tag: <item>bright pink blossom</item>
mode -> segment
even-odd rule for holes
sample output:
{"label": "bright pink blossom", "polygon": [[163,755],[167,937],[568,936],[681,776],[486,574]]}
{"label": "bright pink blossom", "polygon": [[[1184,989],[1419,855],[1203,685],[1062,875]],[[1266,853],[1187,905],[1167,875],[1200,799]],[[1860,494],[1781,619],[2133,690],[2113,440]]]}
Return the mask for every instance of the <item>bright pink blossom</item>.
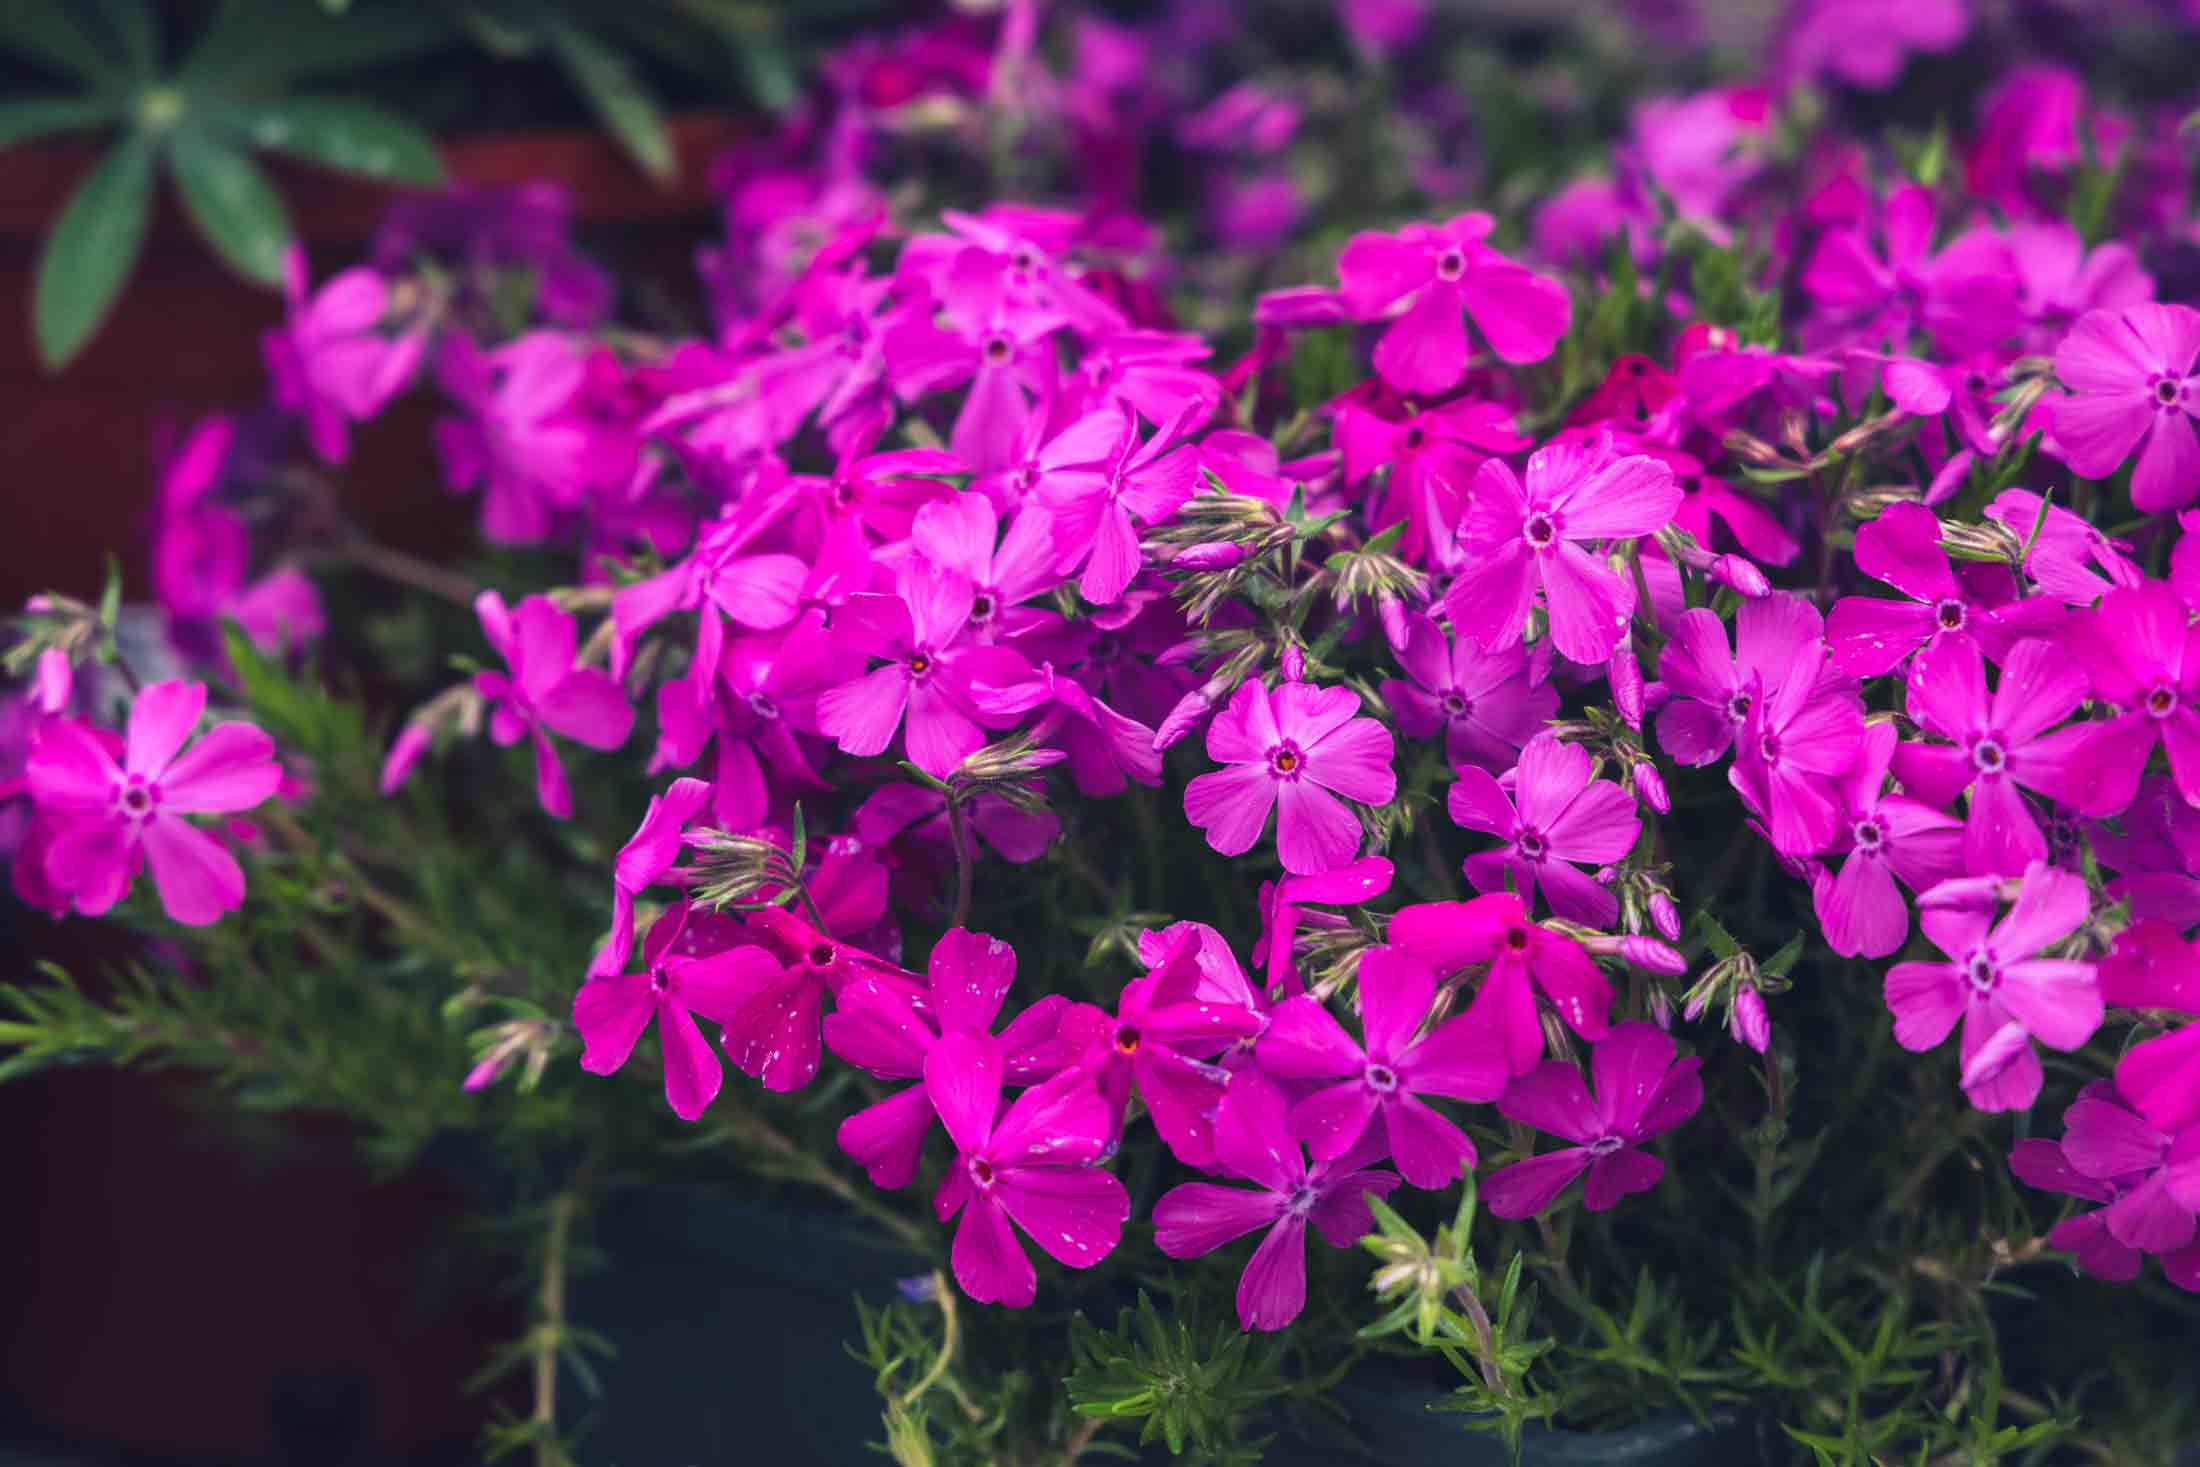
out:
{"label": "bright pink blossom", "polygon": [[1362,839],[1359,821],[1339,797],[1370,805],[1386,803],[1396,794],[1394,737],[1378,720],[1359,716],[1359,696],[1350,689],[1284,681],[1272,691],[1256,680],[1243,684],[1209,726],[1206,743],[1208,755],[1229,767],[1193,778],[1183,797],[1187,818],[1206,833],[1209,844],[1222,855],[1242,855],[1258,840],[1275,808],[1278,855],[1284,869],[1295,874],[1319,873],[1351,861]]}
{"label": "bright pink blossom", "polygon": [[1396,655],[1409,680],[1386,679],[1379,687],[1402,733],[1417,739],[1444,734],[1446,757],[1455,765],[1474,764],[1494,771],[1511,767],[1521,750],[1558,711],[1558,690],[1535,675],[1528,652],[1519,646],[1488,653],[1467,637],[1448,638],[1432,619],[1416,613],[1406,619],[1407,639]]}
{"label": "bright pink blossom", "polygon": [[348,456],[350,423],[374,417],[406,385],[418,367],[427,339],[422,329],[392,337],[381,333],[389,308],[389,288],[381,275],[364,265],[338,273],[311,294],[304,252],[293,247],[284,257],[285,324],[264,334],[263,345],[276,404],[304,420],[309,443],[322,461],[340,465]]}
{"label": "bright pink blossom", "polygon": [[1837,871],[1813,881],[1814,906],[1830,947],[1846,956],[1884,957],[1901,948],[1909,933],[1909,910],[1896,881],[1918,893],[1964,873],[1962,822],[1938,809],[1886,791],[1886,781],[1898,734],[1892,722],[1867,723],[1854,764],[1835,781],[1842,821],[1835,849],[1846,853]]}
{"label": "bright pink blossom", "polygon": [[555,732],[596,750],[616,750],[630,734],[636,713],[617,682],[600,669],[579,665],[575,618],[543,595],[530,595],[512,612],[494,590],[481,592],[474,603],[485,637],[506,661],[510,675],[483,670],[475,676],[475,688],[490,705],[489,734],[499,746],[510,746],[524,737],[533,741],[539,802],[548,813],[564,819],[572,815],[571,795],[561,759],[548,734]]}
{"label": "bright pink blossom", "polygon": [[640,825],[619,851],[614,861],[613,914],[610,934],[588,968],[591,978],[620,973],[633,947],[635,897],[670,872],[679,858],[687,826],[711,798],[711,784],[698,779],[675,779],[661,795],[651,797]]}
{"label": "bright pink blossom", "polygon": [[2200,311],[2177,304],[2141,304],[2118,311],[2095,310],[2080,318],[2055,354],[2056,375],[2073,393],[2052,403],[2053,445],[2075,472],[2094,479],[2110,476],[2138,449],[2130,486],[2134,506],[2153,514],[2186,506],[2200,493],[2200,377],[2194,370],[2200,355]]}
{"label": "bright pink blossom", "polygon": [[1333,1161],[1354,1150],[1379,1116],[1387,1149],[1408,1182],[1428,1190],[1451,1185],[1476,1158],[1473,1143],[1457,1125],[1421,1098],[1424,1094],[1486,1103],[1504,1090],[1509,1073],[1501,1039],[1470,1014],[1453,1015],[1423,1035],[1420,1031],[1435,998],[1436,976],[1422,960],[1394,947],[1377,947],[1362,953],[1357,972],[1364,1042],[1355,1042],[1317,997],[1302,994],[1276,1006],[1255,1054],[1265,1072],[1290,1081],[1333,1081],[1307,1094],[1291,1110],[1292,1131],[1318,1160]]}
{"label": "bright pink blossom", "polygon": [[51,717],[35,725],[24,776],[39,815],[53,822],[41,869],[45,881],[85,916],[102,915],[126,894],[141,865],[149,865],[166,914],[179,923],[204,926],[242,905],[244,872],[223,844],[182,816],[250,810],[274,794],[284,778],[268,734],[247,722],[218,723],[189,744],[206,702],[205,684],[166,680],[148,686],[133,700],[123,740],[78,719]]}
{"label": "bright pink blossom", "polygon": [[1852,765],[1863,735],[1862,703],[1855,683],[1835,672],[1825,646],[1814,639],[1801,645],[1751,704],[1740,731],[1736,756],[1728,771],[1729,783],[1766,825],[1776,850],[1798,857],[1822,851],[1836,839],[1839,812],[1832,780]]}
{"label": "bright pink blossom", "polygon": [[2200,655],[2184,604],[2167,584],[2152,582],[2108,591],[2096,611],[2076,617],[2066,645],[2090,679],[2092,698],[2124,709],[2116,718],[2094,725],[2075,756],[2066,783],[2069,799],[2085,814],[2113,815],[2130,805],[2151,754],[2158,745],[2165,750],[2175,783],[2188,802],[2200,805],[2200,677]]}
{"label": "bright pink blossom", "polygon": [[1503,891],[1464,902],[1436,902],[1404,907],[1393,916],[1387,934],[1390,944],[1418,958],[1440,976],[1454,975],[1470,964],[1488,965],[1467,1015],[1492,1028],[1502,1044],[1510,1071],[1517,1076],[1533,1066],[1543,1053],[1544,1038],[1535,1000],[1539,989],[1569,1029],[1592,1042],[1608,1033],[1612,991],[1608,981],[1580,941],[1531,922],[1518,895]]}
{"label": "bright pink blossom", "polygon": [[1331,915],[1306,913],[1301,909],[1309,904],[1340,905],[1362,903],[1388,890],[1396,870],[1391,862],[1380,857],[1365,857],[1326,872],[1282,878],[1273,882],[1263,882],[1258,895],[1263,927],[1252,954],[1255,965],[1261,965],[1266,989],[1274,996],[1301,991],[1292,953],[1297,931],[1303,921],[1325,926],[1343,926],[1346,919]]}
{"label": "bright pink blossom", "polygon": [[1576,1177],[1588,1173],[1583,1202],[1589,1211],[1605,1211],[1627,1195],[1648,1190],[1663,1176],[1663,1161],[1637,1148],[1681,1124],[1702,1105],[1701,1059],[1678,1059],[1673,1038],[1651,1024],[1638,1021],[1621,1024],[1591,1047],[1591,1068],[1596,1094],[1592,1097],[1576,1065],[1550,1060],[1513,1079],[1500,1099],[1499,1110],[1507,1117],[1575,1144],[1527,1159],[1492,1173],[1480,1192],[1494,1216],[1522,1219],[1543,1212]]}
{"label": "bright pink blossom", "polygon": [[1617,915],[1617,898],[1570,863],[1604,866],[1626,857],[1642,829],[1634,798],[1614,782],[1594,779],[1594,762],[1587,749],[1544,733],[1526,744],[1511,775],[1511,791],[1481,767],[1460,767],[1446,801],[1451,818],[1460,826],[1497,836],[1504,844],[1497,850],[1468,856],[1463,869],[1478,891],[1497,892],[1512,886],[1531,904],[1539,887],[1555,914],[1594,927],[1607,927]]}
{"label": "bright pink blossom", "polygon": [[1941,545],[1939,517],[1920,504],[1895,503],[1857,531],[1854,561],[1860,571],[1903,592],[1905,600],[1852,594],[1835,603],[1827,621],[1826,636],[1836,667],[1853,677],[1877,676],[1898,668],[1913,652],[1955,638],[1975,639],[1998,662],[2018,638],[2043,633],[2060,623],[2060,610],[2052,601],[2036,598],[2013,602],[2005,585],[1992,603],[1978,593],[1990,572],[1988,567],[1972,566],[1960,577]]}
{"label": "bright pink blossom", "polygon": [[1055,520],[1058,573],[1066,575],[1083,568],[1078,588],[1088,602],[1108,607],[1120,601],[1142,563],[1137,530],[1173,515],[1199,487],[1198,456],[1186,439],[1206,410],[1198,403],[1141,441],[1136,411],[1121,401],[1069,425],[1041,454],[1061,466],[1038,483],[1034,498]]}
{"label": "bright pink blossom", "polygon": [[[2175,926],[2159,920],[2143,920],[2118,935],[2112,952],[2099,964],[2103,1002],[2122,1008],[2157,1010],[2200,1017],[2200,955]],[[2200,1126],[2200,1024],[2189,1023],[2134,1044],[2119,1060],[2115,1076],[2118,1091],[2151,1123],[2165,1132],[2178,1133]]]}
{"label": "bright pink blossom", "polygon": [[1800,658],[1819,655],[1822,621],[1815,607],[1797,595],[1782,592],[1743,603],[1735,615],[1735,646],[1730,650],[1726,628],[1715,613],[1703,608],[1690,609],[1679,618],[1659,659],[1659,675],[1669,697],[1655,718],[1659,746],[1687,766],[1708,764],[1725,754],[1767,687],[1783,681],[1789,668]]}
{"label": "bright pink blossom", "polygon": [[2031,1040],[2065,1051],[2081,1046],[2100,1026],[2104,1009],[2093,963],[2038,956],[2041,950],[2063,939],[2088,918],[2090,900],[2083,878],[2036,860],[2023,870],[2021,889],[2008,914],[1996,925],[1998,878],[1968,878],[1942,883],[1919,898],[1919,924],[1948,961],[1898,963],[1886,974],[1885,993],[1898,1043],[1914,1052],[1935,1048],[1962,1020],[1961,1079],[1967,1097],[1982,1111],[2028,1108],[2038,1095],[2044,1072]]}
{"label": "bright pink blossom", "polygon": [[1243,1271],[1236,1295],[1237,1313],[1245,1330],[1274,1331],[1288,1325],[1303,1310],[1306,1288],[1304,1238],[1309,1222],[1332,1247],[1348,1247],[1374,1228],[1366,1195],[1387,1196],[1400,1179],[1387,1170],[1369,1168],[1378,1146],[1372,1141],[1309,1167],[1287,1124],[1284,1098],[1276,1086],[1255,1073],[1238,1077],[1219,1106],[1216,1124],[1216,1161],[1223,1172],[1256,1183],[1252,1190],[1199,1182],[1183,1183],[1159,1198],[1153,1214],[1157,1246],[1170,1258],[1195,1258],[1263,1226],[1269,1230]]}
{"label": "bright pink blossom", "polygon": [[1368,321],[1401,310],[1374,350],[1374,365],[1385,381],[1400,392],[1434,396],[1455,386],[1465,370],[1470,346],[1461,313],[1471,318],[1498,357],[1509,363],[1535,362],[1548,356],[1571,324],[1571,301],[1562,283],[1533,273],[1486,244],[1495,221],[1485,213],[1468,213],[1439,224],[1411,224],[1395,235],[1362,231],[1346,243],[1338,262],[1342,298],[1357,317]]}

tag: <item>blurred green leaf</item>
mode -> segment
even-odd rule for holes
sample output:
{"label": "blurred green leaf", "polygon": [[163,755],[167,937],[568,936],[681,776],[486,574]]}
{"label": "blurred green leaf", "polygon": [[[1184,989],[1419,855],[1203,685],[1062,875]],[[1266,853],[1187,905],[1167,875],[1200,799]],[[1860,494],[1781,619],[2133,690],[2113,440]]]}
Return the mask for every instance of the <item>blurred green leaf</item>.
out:
{"label": "blurred green leaf", "polygon": [[298,97],[272,99],[224,106],[215,114],[218,124],[255,148],[281,153],[342,172],[405,184],[433,185],[442,181],[443,169],[430,134],[406,118],[371,103],[347,99]]}
{"label": "blurred green leaf", "polygon": [[0,103],[0,149],[33,138],[92,127],[115,119],[121,110],[114,103],[94,98],[35,98]]}
{"label": "blurred green leaf", "polygon": [[34,287],[34,334],[40,360],[50,371],[75,357],[110,312],[121,286],[142,250],[150,211],[155,140],[135,134],[119,142],[75,189],[41,251]]}
{"label": "blurred green leaf", "polygon": [[254,281],[273,285],[281,280],[283,255],[292,235],[286,208],[263,172],[247,155],[204,133],[184,131],[170,137],[170,169],[185,207],[202,234],[235,270]]}
{"label": "blurred green leaf", "polygon": [[554,17],[546,23],[544,34],[559,60],[604,125],[644,171],[659,182],[671,179],[677,165],[656,99],[643,86],[629,58],[564,19]]}
{"label": "blurred green leaf", "polygon": [[219,92],[280,80],[293,81],[330,74],[352,74],[363,69],[405,61],[457,39],[450,20],[440,9],[409,0],[360,0],[340,16],[296,0],[229,0],[182,65],[179,80]]}
{"label": "blurred green leaf", "polygon": [[119,45],[126,67],[133,77],[148,83],[156,78],[161,66],[158,23],[150,0],[89,0],[89,8],[103,23],[101,41]]}
{"label": "blurred green leaf", "polygon": [[59,0],[7,0],[0,4],[0,49],[12,52],[54,69],[95,82],[117,82],[125,80],[123,71],[81,24],[81,17],[71,15]]}

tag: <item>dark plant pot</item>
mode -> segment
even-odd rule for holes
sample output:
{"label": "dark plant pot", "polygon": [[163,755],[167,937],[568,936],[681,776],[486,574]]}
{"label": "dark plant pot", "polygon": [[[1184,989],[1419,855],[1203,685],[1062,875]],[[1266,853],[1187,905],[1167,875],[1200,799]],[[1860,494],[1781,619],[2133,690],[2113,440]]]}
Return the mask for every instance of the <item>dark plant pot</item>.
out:
{"label": "dark plant pot", "polygon": [[[693,1188],[638,1189],[606,1207],[595,1236],[609,1263],[574,1283],[571,1309],[576,1322],[607,1335],[619,1353],[600,1370],[603,1388],[584,1447],[584,1460],[610,1467],[651,1467],[716,1461],[799,1462],[831,1467],[875,1467],[888,1460],[865,1445],[881,1439],[878,1397],[868,1373],[845,1349],[857,1330],[851,1298],[892,1299],[898,1279],[930,1269],[919,1257],[880,1248],[847,1222]],[[1336,1440],[1312,1442],[1283,1435],[1267,1452],[1269,1467],[1343,1467],[1358,1460],[1449,1467],[1504,1467],[1508,1457],[1498,1438],[1469,1429],[1462,1417],[1433,1411],[1443,1394],[1375,1371],[1349,1381],[1335,1396],[1370,1455],[1363,1458]],[[1677,1414],[1609,1433],[1530,1432],[1521,1459],[1525,1467],[1737,1467],[1753,1461],[1744,1432],[1730,1424],[1707,1429]],[[1169,1463],[1167,1450],[1155,1446],[1141,1460]]]}

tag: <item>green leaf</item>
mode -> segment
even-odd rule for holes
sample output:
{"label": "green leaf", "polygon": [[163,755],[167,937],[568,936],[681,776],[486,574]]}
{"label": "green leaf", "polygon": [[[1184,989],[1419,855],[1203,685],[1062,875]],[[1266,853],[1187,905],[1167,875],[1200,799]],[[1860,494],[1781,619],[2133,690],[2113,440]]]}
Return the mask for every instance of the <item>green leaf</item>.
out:
{"label": "green leaf", "polygon": [[225,105],[215,113],[215,122],[255,148],[282,153],[335,170],[393,182],[426,186],[440,183],[444,173],[430,133],[409,120],[372,103],[338,98],[294,97]]}
{"label": "green leaf", "polygon": [[152,195],[154,142],[145,136],[131,136],[121,141],[75,189],[42,249],[34,286],[34,336],[42,364],[52,371],[74,358],[107,315],[144,245]]}
{"label": "green leaf", "polygon": [[643,85],[627,57],[562,18],[553,17],[543,32],[561,63],[606,128],[645,172],[658,181],[670,180],[676,168],[671,142],[656,101]]}
{"label": "green leaf", "polygon": [[0,150],[33,138],[92,127],[116,119],[121,109],[115,103],[97,98],[32,98],[0,103]]}
{"label": "green leaf", "polygon": [[98,83],[124,81],[124,72],[92,36],[59,0],[8,0],[0,5],[0,50],[10,51],[52,69]]}
{"label": "green leaf", "polygon": [[286,208],[261,169],[247,155],[204,133],[188,131],[173,134],[169,144],[170,169],[182,200],[201,234],[233,268],[250,280],[272,285],[281,281],[283,256],[292,236]]}
{"label": "green leaf", "polygon": [[89,7],[103,22],[104,35],[100,39],[119,44],[130,76],[149,83],[159,74],[160,52],[158,25],[150,0],[92,0]]}
{"label": "green leaf", "polygon": [[352,75],[363,69],[405,61],[457,41],[457,35],[442,8],[409,0],[360,0],[339,17],[299,0],[228,0],[219,16],[185,60],[177,77],[183,84],[232,93],[240,87],[280,80],[292,81],[330,74]]}

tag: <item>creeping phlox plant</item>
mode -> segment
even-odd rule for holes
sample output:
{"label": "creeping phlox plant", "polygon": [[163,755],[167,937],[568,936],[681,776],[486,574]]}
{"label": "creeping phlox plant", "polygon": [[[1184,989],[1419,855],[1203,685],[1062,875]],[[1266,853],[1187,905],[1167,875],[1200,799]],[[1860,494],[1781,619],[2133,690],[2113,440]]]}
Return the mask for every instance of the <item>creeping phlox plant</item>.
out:
{"label": "creeping phlox plant", "polygon": [[[49,913],[121,914],[180,950],[95,995],[55,980],[14,990],[10,1071],[78,1053],[163,1054],[364,1117],[397,1157],[452,1131],[494,1137],[554,1283],[595,1198],[636,1179],[765,1176],[865,1220],[939,1270],[860,1322],[898,1461],[1069,1460],[1116,1437],[1252,1461],[1268,1419],[1351,1433],[1307,1408],[1357,1368],[1417,1372],[1485,1429],[1614,1425],[1651,1410],[1748,1421],[1764,1459],[1986,1461],[2052,1446],[2137,1462],[2197,1429],[2147,1340],[2200,1282],[2200,553],[2200,333],[2187,133],[2037,61],[1990,77],[1970,123],[1858,133],[1837,112],[1960,44],[2003,57],[2024,35],[1955,1],[1797,5],[1759,82],[1645,100],[1572,182],[1469,130],[1415,61],[1448,24],[1398,0],[1339,5],[1347,71],[1308,69],[1197,6],[1137,25],[1031,4],[853,42],[794,121],[722,166],[728,239],[702,257],[709,330],[612,313],[613,290],[543,190],[408,204],[365,263],[307,284],[268,343],[272,407],[196,426],[169,455],[153,524],[152,611],[40,596],[20,619],[7,791],[16,893]],[[442,393],[434,445],[489,549],[458,570],[363,540],[335,488],[356,432],[416,384]],[[1395,122],[1353,178],[1301,121],[1389,106]],[[1157,151],[1202,177],[1201,213],[1158,227],[1138,164]],[[540,1396],[496,1441],[559,1458],[558,1409]],[[550,1304],[515,1361],[575,1356],[589,1341]],[[2138,1281],[2154,1325],[2084,1330],[2111,1284]],[[421,689],[385,732],[327,686]],[[382,670],[338,673],[349,624]]]}

